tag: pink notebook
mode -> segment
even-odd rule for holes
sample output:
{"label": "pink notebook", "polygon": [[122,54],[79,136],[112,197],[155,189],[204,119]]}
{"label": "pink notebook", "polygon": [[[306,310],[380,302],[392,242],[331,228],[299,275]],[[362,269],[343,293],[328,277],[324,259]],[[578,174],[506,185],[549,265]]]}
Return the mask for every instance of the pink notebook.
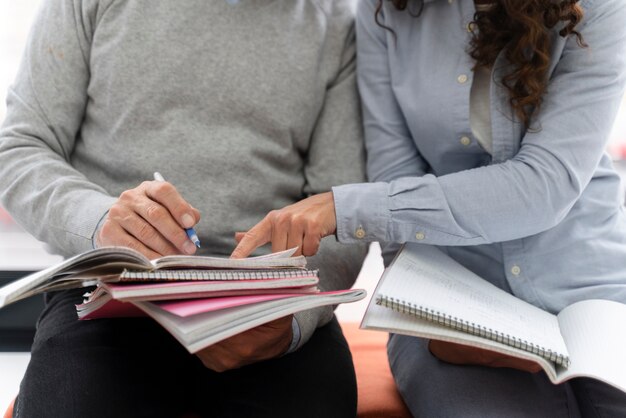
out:
{"label": "pink notebook", "polygon": [[173,301],[155,302],[159,307],[166,311],[181,317],[187,317],[193,315],[239,306],[297,296],[302,296],[302,294],[268,294],[262,295],[237,296],[218,298],[188,299],[186,300]]}
{"label": "pink notebook", "polygon": [[[234,296],[215,298],[185,299],[186,300],[153,302],[158,307],[172,314],[182,317],[187,317],[199,314],[246,305],[281,299],[304,296],[305,295],[296,293],[294,294],[277,294]],[[109,299],[101,307],[83,315],[80,319],[85,320],[101,318],[132,317],[145,316],[132,302],[121,302],[110,298],[108,294],[104,294],[100,297]],[[324,292],[314,293],[317,295],[330,295],[342,293],[339,291],[334,292]],[[83,309],[88,304],[76,305],[79,310]]]}
{"label": "pink notebook", "polygon": [[[152,302],[156,305],[166,311],[181,317],[186,317],[198,314],[229,308],[273,300],[287,298],[297,296],[301,296],[304,294],[286,294],[273,294],[203,298],[197,299],[188,299],[172,301]],[[90,302],[77,305],[78,311],[83,310],[91,303],[95,307],[92,311],[81,316],[79,314],[79,319],[84,320],[103,318],[138,317],[147,316],[131,302],[123,302],[110,298],[110,295],[103,293],[100,298]],[[103,298],[108,299],[98,309],[95,302],[103,302]]]}

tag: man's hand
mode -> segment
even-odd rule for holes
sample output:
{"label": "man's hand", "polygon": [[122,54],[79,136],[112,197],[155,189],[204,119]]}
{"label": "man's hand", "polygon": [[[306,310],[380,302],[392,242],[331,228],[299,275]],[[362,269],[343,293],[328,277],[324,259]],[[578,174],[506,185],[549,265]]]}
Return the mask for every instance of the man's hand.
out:
{"label": "man's hand", "polygon": [[121,246],[133,248],[151,259],[164,255],[179,254],[194,254],[196,250],[195,246],[189,239],[184,229],[192,227],[200,220],[200,213],[182,198],[174,186],[167,182],[147,181],[137,187],[123,192],[115,203],[110,209],[102,226],[99,230],[95,242],[97,247],[106,246]]}
{"label": "man's hand", "polygon": [[249,364],[277,357],[285,353],[289,347],[293,338],[292,327],[292,315],[290,315],[262,325],[212,345],[197,353],[197,355],[206,367],[218,372],[239,368]]}
{"label": "man's hand", "polygon": [[335,207],[332,191],[315,195],[279,210],[275,210],[269,213],[265,218],[246,233],[238,233],[235,238],[239,243],[230,257],[237,258],[243,258],[248,256],[257,248],[269,242],[272,242],[272,253],[298,247],[297,255],[311,256],[317,253],[322,238],[334,233],[336,229]]}
{"label": "man's hand", "polygon": [[477,365],[496,368],[501,367],[512,368],[528,372],[535,373],[543,369],[536,363],[531,361],[509,356],[495,352],[453,343],[435,340],[430,340],[429,345],[429,349],[432,354],[439,359],[446,362],[459,365]]}

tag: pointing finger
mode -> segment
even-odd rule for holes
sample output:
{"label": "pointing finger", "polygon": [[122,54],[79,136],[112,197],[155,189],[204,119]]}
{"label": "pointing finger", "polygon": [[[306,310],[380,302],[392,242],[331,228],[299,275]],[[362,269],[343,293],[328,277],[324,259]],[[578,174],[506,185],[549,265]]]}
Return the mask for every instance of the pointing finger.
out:
{"label": "pointing finger", "polygon": [[243,235],[237,246],[231,255],[232,258],[243,258],[247,257],[257,248],[271,241],[272,237],[272,222],[266,217],[260,222]]}

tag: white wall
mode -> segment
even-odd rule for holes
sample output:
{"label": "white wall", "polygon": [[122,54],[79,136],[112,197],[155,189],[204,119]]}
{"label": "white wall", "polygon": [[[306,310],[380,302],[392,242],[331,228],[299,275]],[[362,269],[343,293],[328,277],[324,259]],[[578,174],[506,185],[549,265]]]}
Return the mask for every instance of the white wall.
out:
{"label": "white wall", "polygon": [[6,105],[5,100],[7,88],[12,82],[15,76],[33,16],[39,3],[39,0],[0,0],[0,101],[0,120],[3,120],[6,110]]}

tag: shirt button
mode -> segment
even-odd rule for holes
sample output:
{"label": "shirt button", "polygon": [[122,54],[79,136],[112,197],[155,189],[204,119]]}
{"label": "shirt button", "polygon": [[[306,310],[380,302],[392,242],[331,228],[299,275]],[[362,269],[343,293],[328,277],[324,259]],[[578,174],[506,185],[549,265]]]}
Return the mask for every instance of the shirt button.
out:
{"label": "shirt button", "polygon": [[462,136],[460,140],[461,144],[465,146],[469,146],[471,142],[471,139],[469,137],[465,136]]}
{"label": "shirt button", "polygon": [[457,79],[458,83],[463,84],[467,82],[468,80],[468,76],[464,74],[462,74],[457,77]]}
{"label": "shirt button", "polygon": [[511,273],[515,276],[519,276],[521,273],[521,268],[519,266],[515,265],[511,268]]}
{"label": "shirt button", "polygon": [[365,237],[366,233],[364,229],[360,226],[360,228],[359,226],[355,232],[355,237],[359,239],[363,239]]}
{"label": "shirt button", "polygon": [[416,240],[421,240],[425,239],[425,234],[422,232],[417,232],[415,236]]}

